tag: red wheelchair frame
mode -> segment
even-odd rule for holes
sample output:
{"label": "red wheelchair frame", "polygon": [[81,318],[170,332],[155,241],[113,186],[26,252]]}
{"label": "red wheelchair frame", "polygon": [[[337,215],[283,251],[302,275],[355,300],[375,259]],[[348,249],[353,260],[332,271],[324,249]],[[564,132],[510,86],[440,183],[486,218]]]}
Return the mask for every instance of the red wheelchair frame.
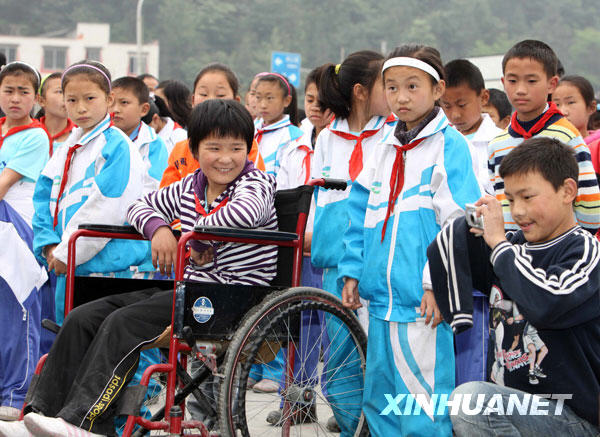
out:
{"label": "red wheelchair frame", "polygon": [[[202,437],[209,437],[209,432],[202,422],[182,419],[185,408],[185,401],[175,406],[175,393],[177,386],[177,375],[176,370],[178,361],[185,369],[187,362],[187,353],[191,351],[191,347],[185,343],[181,333],[174,326],[178,290],[183,283],[185,264],[186,245],[191,240],[205,240],[279,246],[293,248],[293,261],[291,287],[300,286],[303,252],[304,235],[307,219],[307,212],[298,212],[295,233],[277,231],[229,230],[226,235],[217,228],[212,228],[202,232],[191,231],[181,235],[178,242],[172,309],[172,326],[169,345],[168,363],[151,365],[144,371],[140,385],[147,387],[153,373],[159,372],[167,374],[166,395],[164,419],[160,421],[152,421],[139,416],[128,415],[123,436],[130,437],[137,424],[148,430],[162,430],[174,435],[179,435],[186,429],[199,429]],[[102,226],[89,225],[87,229],[79,229],[73,233],[69,240],[65,300],[65,317],[73,309],[74,303],[76,241],[83,237],[140,240],[145,240],[143,236],[130,228],[121,232],[101,231]],[[345,181],[326,179],[314,179],[309,182],[309,186],[336,189],[345,189]],[[295,351],[294,343],[290,343],[287,352],[287,361],[286,386],[293,378]],[[34,374],[40,374],[47,357],[45,354],[39,361]],[[292,420],[288,419],[283,425],[282,434],[288,436]],[[289,402],[284,401],[284,415],[291,409]],[[171,415],[173,411],[182,413]],[[231,232],[239,234],[232,236]]]}

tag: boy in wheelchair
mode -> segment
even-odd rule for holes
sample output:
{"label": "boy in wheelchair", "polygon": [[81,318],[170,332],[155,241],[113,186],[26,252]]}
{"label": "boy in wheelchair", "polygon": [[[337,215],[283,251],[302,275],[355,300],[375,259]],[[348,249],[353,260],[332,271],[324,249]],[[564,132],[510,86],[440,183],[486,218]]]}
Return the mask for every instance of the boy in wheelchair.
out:
{"label": "boy in wheelchair", "polygon": [[[154,342],[171,322],[172,290],[160,290],[155,288],[106,297],[78,307],[68,315],[53,345],[34,391],[23,422],[0,422],[0,436],[91,436],[114,433],[115,404],[137,368],[140,349]],[[128,221],[151,242],[153,263],[164,273],[170,274],[176,255],[177,242],[168,225],[174,220],[180,218],[183,232],[192,231],[195,225],[232,227],[277,230],[277,221],[274,204],[275,184],[274,177],[256,169],[246,158],[253,142],[254,128],[252,118],[245,108],[235,101],[209,100],[193,109],[189,125],[190,149],[202,168],[174,184],[149,194],[131,205],[128,212]],[[184,279],[191,281],[254,285],[267,285],[276,275],[277,247],[235,243],[222,244],[195,241],[190,244],[190,261],[185,270]]]}

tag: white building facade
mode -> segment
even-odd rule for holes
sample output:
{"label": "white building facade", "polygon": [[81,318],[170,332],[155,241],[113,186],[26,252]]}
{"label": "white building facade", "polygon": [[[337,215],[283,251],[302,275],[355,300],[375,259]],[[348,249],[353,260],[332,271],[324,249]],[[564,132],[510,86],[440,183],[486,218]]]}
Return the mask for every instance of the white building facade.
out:
{"label": "white building facade", "polygon": [[[75,32],[63,37],[0,35],[0,52],[5,53],[8,62],[17,60],[29,63],[38,69],[43,76],[56,71],[62,71],[72,63],[85,59],[97,60],[103,63],[109,70],[113,78],[137,74],[137,65],[138,57],[136,44],[118,43],[110,43],[110,25],[105,23],[78,23]],[[142,73],[149,73],[158,78],[159,66],[159,44],[157,40],[149,44],[142,45]]]}

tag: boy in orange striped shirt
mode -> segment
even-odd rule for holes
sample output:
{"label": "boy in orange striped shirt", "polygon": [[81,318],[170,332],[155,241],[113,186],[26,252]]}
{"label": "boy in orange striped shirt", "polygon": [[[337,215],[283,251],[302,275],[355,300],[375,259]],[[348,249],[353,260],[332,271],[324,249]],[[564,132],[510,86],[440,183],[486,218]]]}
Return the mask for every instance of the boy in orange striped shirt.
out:
{"label": "boy in orange striped shirt", "polygon": [[589,150],[575,127],[562,115],[553,102],[548,102],[549,95],[553,93],[558,83],[557,69],[558,59],[552,49],[542,41],[526,40],[518,43],[505,54],[502,64],[503,70],[503,82],[508,98],[516,111],[512,116],[509,126],[488,145],[489,156],[488,167],[496,198],[502,203],[506,230],[515,230],[519,229],[510,214],[509,203],[504,194],[504,183],[499,174],[501,160],[514,148],[520,145],[523,140],[536,136],[542,136],[556,138],[574,149],[579,168],[578,191],[574,204],[575,214],[577,221],[581,227],[595,234],[600,226],[600,193]]}

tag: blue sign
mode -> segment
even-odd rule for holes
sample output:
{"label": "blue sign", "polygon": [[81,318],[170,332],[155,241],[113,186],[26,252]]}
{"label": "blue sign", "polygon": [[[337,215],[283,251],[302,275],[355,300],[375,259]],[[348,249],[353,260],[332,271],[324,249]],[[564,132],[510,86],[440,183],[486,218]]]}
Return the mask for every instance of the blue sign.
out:
{"label": "blue sign", "polygon": [[205,323],[211,318],[214,313],[214,309],[211,301],[206,297],[199,297],[194,303],[192,308],[193,314],[194,319],[199,323]]}
{"label": "blue sign", "polygon": [[272,52],[271,63],[271,72],[278,73],[286,77],[293,86],[297,88],[300,86],[301,55],[298,53],[276,52]]}

